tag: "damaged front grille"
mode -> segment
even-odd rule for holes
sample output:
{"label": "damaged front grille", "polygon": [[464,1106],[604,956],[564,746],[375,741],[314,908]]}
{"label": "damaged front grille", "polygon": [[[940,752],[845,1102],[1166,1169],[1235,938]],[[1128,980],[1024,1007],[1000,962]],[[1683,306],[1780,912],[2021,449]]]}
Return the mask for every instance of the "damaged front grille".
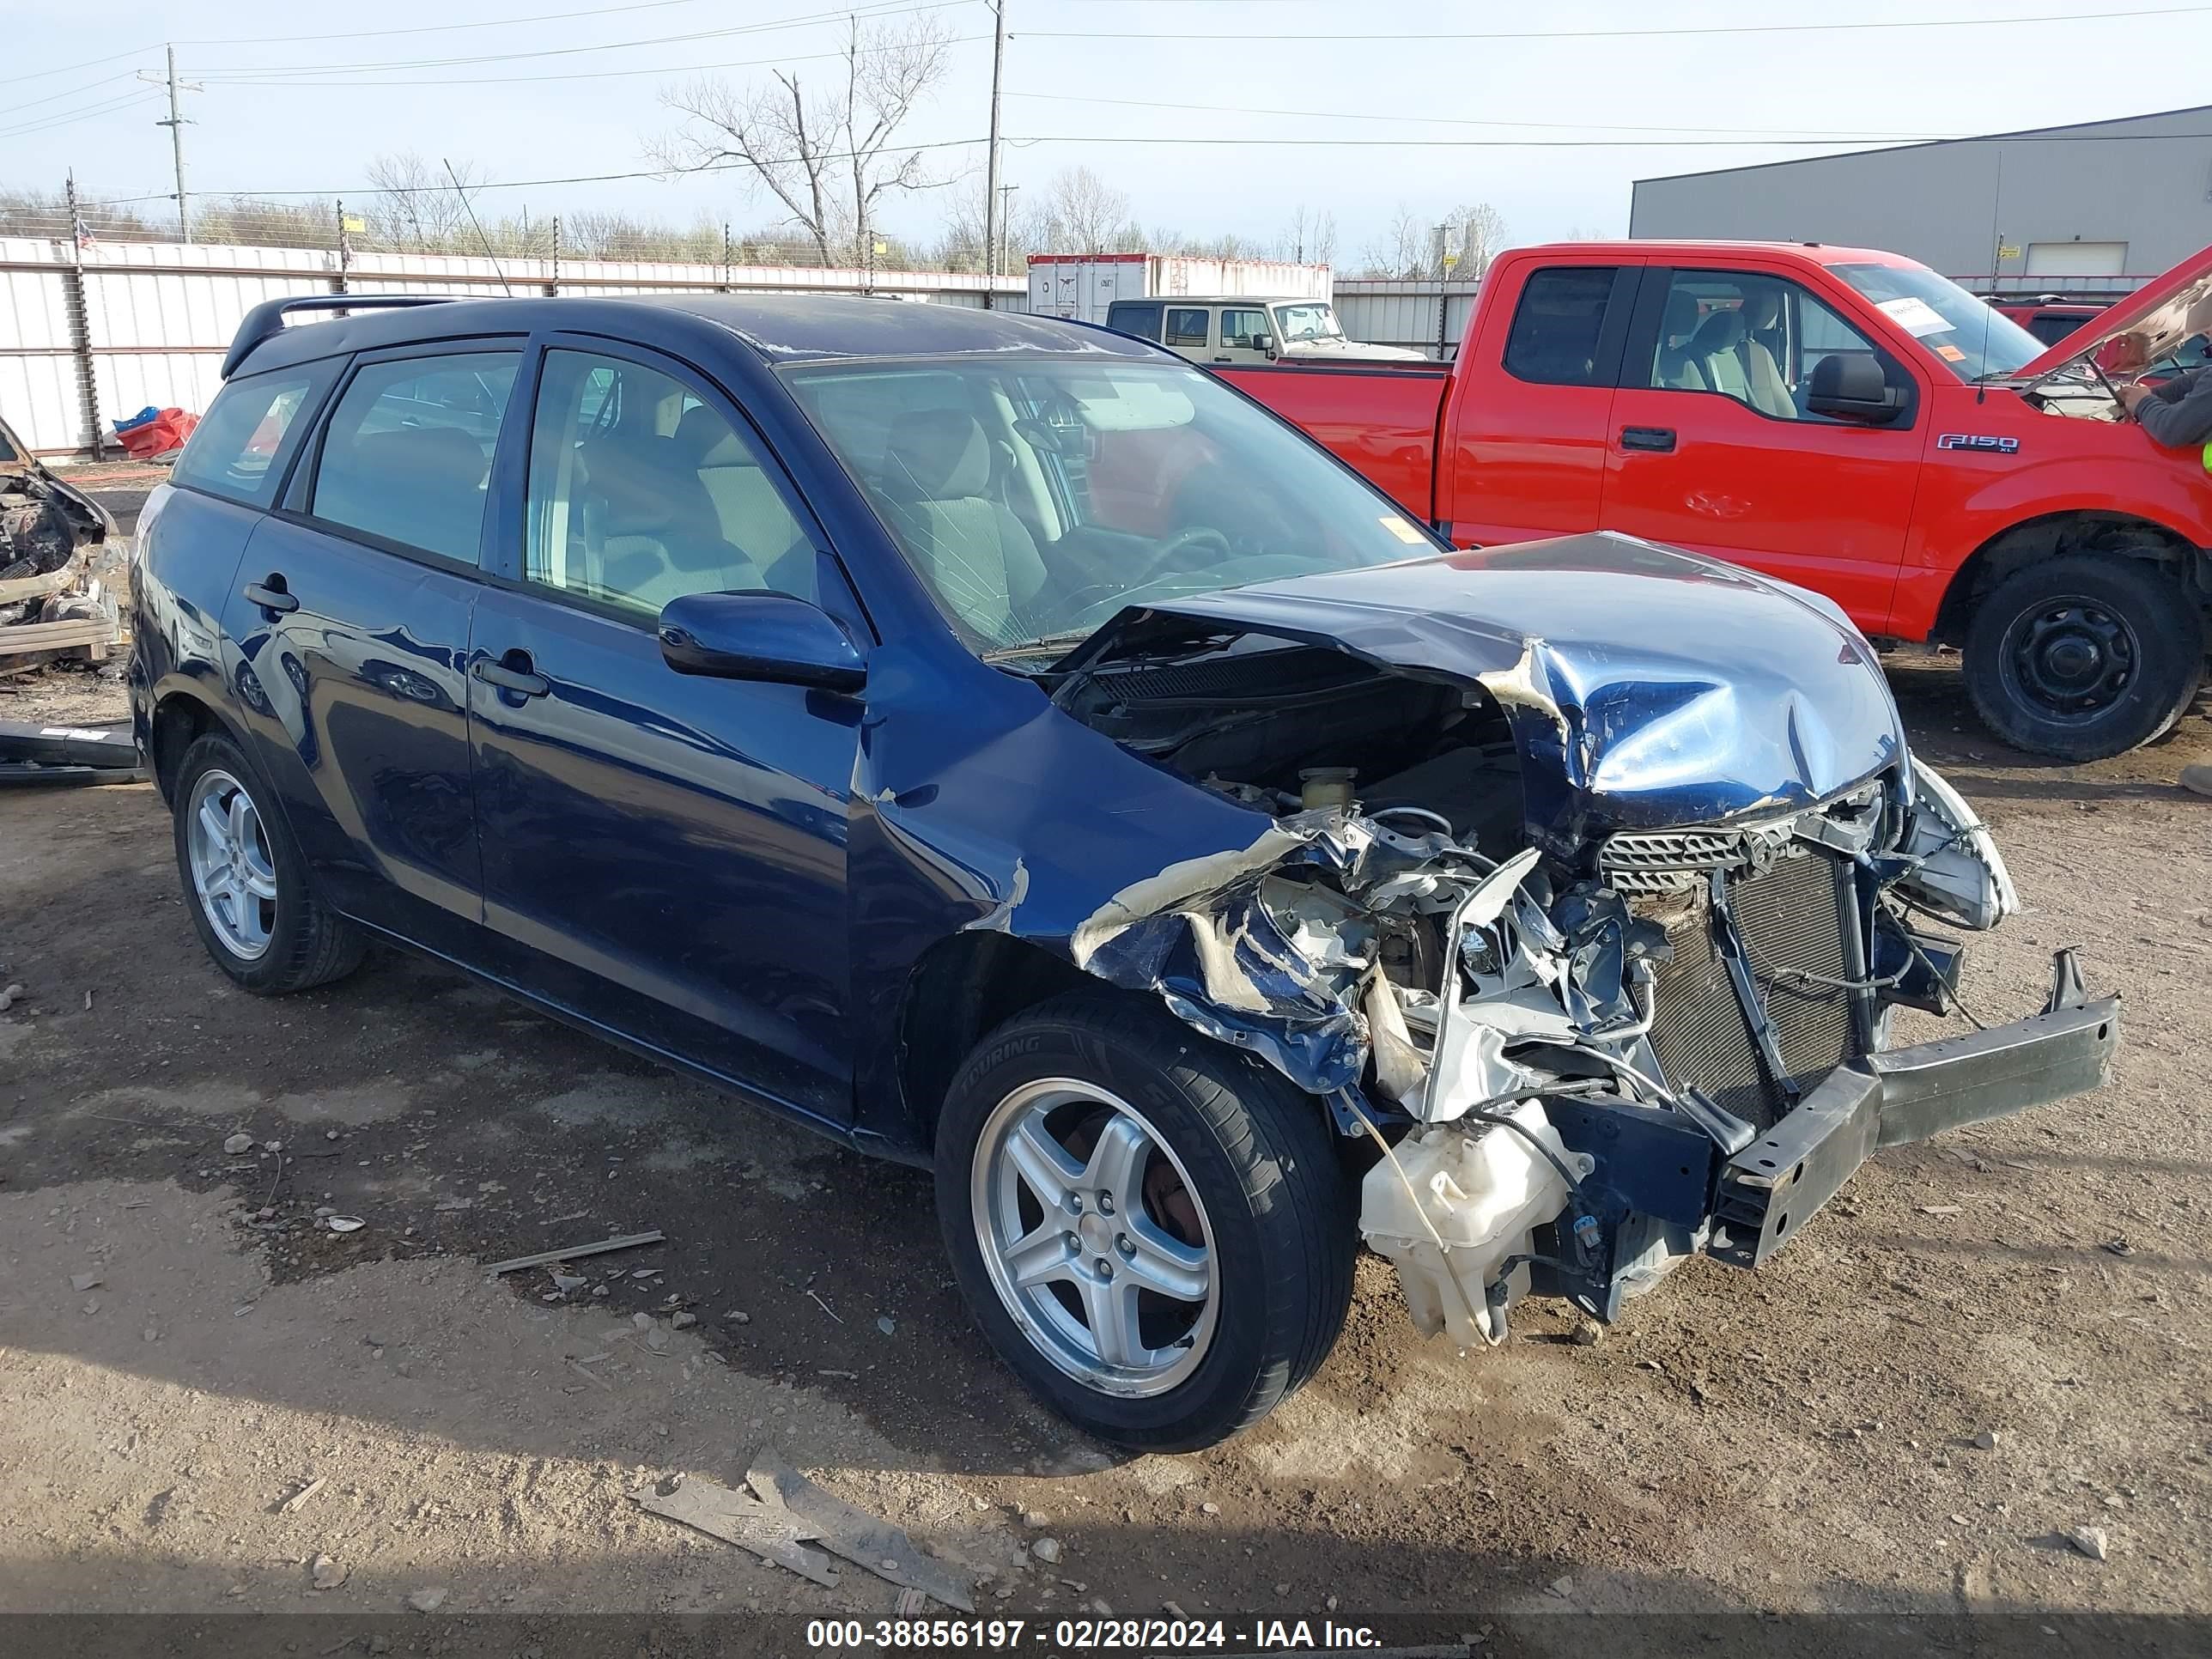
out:
{"label": "damaged front grille", "polygon": [[1786,825],[1771,830],[1698,829],[1619,832],[1601,846],[1598,868],[1606,884],[1625,896],[1688,891],[1703,884],[1711,869],[1744,869],[1786,843],[1790,834]]}
{"label": "damaged front grille", "polygon": [[[1802,1089],[1859,1051],[1853,992],[1829,981],[1862,977],[1846,866],[1826,854],[1809,853],[1784,858],[1728,883],[1729,899],[1786,1075]],[[1692,925],[1674,931],[1673,959],[1661,966],[1655,984],[1651,1041],[1670,1085],[1698,1088],[1729,1112],[1761,1128],[1770,1126],[1791,1103],[1764,1068],[1724,960],[1714,945],[1705,907],[1699,905]]]}

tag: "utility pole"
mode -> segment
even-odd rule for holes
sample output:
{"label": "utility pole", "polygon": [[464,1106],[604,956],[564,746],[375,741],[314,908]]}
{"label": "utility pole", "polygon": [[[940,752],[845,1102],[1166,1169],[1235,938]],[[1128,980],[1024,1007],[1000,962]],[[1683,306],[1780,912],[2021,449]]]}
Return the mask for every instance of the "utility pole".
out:
{"label": "utility pole", "polygon": [[1009,198],[1020,188],[1018,185],[1000,185],[997,189],[1000,209],[998,225],[999,248],[997,263],[1010,275],[1011,208]]}
{"label": "utility pole", "polygon": [[990,280],[999,273],[999,238],[1002,216],[1000,181],[1000,144],[1001,85],[1005,39],[1006,6],[1008,0],[991,0],[994,18],[994,52],[988,149],[984,248],[987,283],[983,297],[986,309],[995,303]]}
{"label": "utility pole", "polygon": [[179,82],[173,45],[167,47],[167,74],[161,78],[140,71],[137,78],[159,85],[165,79],[168,100],[168,116],[155,124],[169,128],[172,137],[177,210],[180,240],[188,244],[191,242],[185,179],[185,173],[180,128],[190,122],[180,114],[179,90],[201,91],[204,89],[199,83]]}

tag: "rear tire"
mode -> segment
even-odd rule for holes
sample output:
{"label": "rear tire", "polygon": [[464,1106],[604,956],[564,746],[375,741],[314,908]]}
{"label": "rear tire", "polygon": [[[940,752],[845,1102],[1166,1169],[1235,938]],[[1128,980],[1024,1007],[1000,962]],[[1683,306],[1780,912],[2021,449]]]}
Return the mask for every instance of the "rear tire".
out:
{"label": "rear tire", "polygon": [[1963,661],[1970,695],[1982,720],[2000,737],[2018,748],[2068,761],[2093,761],[2122,754],[2164,733],[2185,713],[2203,677],[2206,641],[2203,616],[2191,597],[2154,563],[2125,556],[2073,555],[2027,565],[1998,584],[1978,605],[1966,635]]}
{"label": "rear tire", "polygon": [[242,988],[259,994],[283,994],[327,982],[353,972],[364,954],[366,942],[357,928],[318,900],[309,886],[303,857],[267,789],[237,744],[222,733],[208,733],[190,745],[179,764],[172,798],[174,846],[185,902],[204,947],[217,966]]}
{"label": "rear tire", "polygon": [[[1311,1376],[1334,1345],[1348,1308],[1356,1243],[1350,1196],[1323,1104],[1274,1073],[1202,1037],[1157,1006],[1080,991],[1047,1001],[1000,1026],[969,1057],[949,1091],[935,1143],[938,1209],[946,1248],[970,1309],[1003,1359],[1045,1404],[1098,1438],[1136,1450],[1168,1453],[1206,1447],[1250,1425]],[[1115,1340],[1115,1293],[1127,1297],[1126,1340]]]}

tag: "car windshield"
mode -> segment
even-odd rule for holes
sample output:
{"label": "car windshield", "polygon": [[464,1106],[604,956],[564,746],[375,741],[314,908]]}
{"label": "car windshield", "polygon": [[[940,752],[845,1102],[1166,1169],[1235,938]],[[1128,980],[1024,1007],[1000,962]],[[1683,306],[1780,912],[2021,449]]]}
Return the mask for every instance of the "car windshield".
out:
{"label": "car windshield", "polygon": [[974,647],[993,656],[1081,638],[1126,605],[1164,601],[1248,583],[1373,566],[1443,550],[1427,531],[1297,433],[1198,369],[1139,362],[1029,358],[1017,362],[978,358],[787,369],[794,393],[949,617]]}
{"label": "car windshield", "polygon": [[1282,340],[1287,343],[1342,337],[1342,331],[1331,307],[1325,303],[1278,306],[1275,310]]}
{"label": "car windshield", "polygon": [[1946,278],[1921,266],[1844,263],[1829,268],[1928,349],[1963,382],[2002,379],[2016,372],[2047,348],[2030,332]]}

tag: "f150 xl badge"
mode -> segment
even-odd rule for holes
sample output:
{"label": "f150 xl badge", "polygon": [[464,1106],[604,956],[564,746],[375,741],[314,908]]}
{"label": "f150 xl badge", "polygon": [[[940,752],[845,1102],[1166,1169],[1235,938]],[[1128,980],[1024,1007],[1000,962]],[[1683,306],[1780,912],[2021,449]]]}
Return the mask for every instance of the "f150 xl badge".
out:
{"label": "f150 xl badge", "polygon": [[1966,450],[2012,454],[2017,453],[2020,446],[2017,437],[1966,434],[1941,434],[1937,441],[1937,448],[1943,450]]}

